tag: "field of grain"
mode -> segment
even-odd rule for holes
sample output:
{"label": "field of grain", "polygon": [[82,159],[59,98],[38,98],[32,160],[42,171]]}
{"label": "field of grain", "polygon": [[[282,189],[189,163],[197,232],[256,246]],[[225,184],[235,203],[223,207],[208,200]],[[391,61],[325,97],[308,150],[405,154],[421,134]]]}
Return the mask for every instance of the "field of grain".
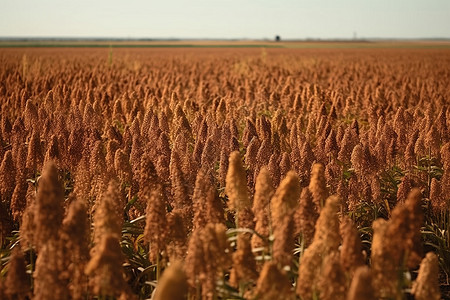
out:
{"label": "field of grain", "polygon": [[251,48],[0,48],[0,159],[0,299],[302,299],[399,299],[449,299],[450,251],[450,49],[395,48],[339,49],[330,47],[305,49]]}

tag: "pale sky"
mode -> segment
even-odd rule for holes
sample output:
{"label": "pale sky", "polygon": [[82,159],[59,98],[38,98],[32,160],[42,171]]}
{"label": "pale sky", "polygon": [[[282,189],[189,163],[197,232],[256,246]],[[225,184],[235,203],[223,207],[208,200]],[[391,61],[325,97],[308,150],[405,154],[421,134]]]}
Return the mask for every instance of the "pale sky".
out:
{"label": "pale sky", "polygon": [[267,0],[162,0],[158,1],[150,0],[96,0],[0,0],[0,37],[107,37],[130,38],[244,38],[254,39],[271,38],[279,34],[283,39],[324,38],[352,38],[355,31],[360,38],[424,38],[439,37],[450,38],[450,0]]}

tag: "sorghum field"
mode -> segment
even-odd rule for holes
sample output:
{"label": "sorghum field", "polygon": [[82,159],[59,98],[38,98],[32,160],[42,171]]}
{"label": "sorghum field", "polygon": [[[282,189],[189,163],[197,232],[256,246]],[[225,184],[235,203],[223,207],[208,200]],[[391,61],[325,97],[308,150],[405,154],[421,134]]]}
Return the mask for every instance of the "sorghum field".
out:
{"label": "sorghum field", "polygon": [[122,49],[114,48],[0,48],[0,102],[1,106],[0,155],[0,299],[303,299],[420,299],[450,299],[449,287],[450,265],[450,49],[392,48],[367,49],[157,48]]}

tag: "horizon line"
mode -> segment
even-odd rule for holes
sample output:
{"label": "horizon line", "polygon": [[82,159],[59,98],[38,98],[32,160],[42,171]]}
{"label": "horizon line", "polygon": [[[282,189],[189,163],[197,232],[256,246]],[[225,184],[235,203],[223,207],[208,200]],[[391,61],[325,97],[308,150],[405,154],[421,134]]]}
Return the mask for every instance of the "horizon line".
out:
{"label": "horizon line", "polygon": [[[84,41],[82,40],[89,41],[262,41],[266,42],[269,41],[275,41],[276,34],[273,38],[264,37],[262,38],[249,38],[245,37],[233,38],[225,38],[217,37],[219,38],[204,37],[200,38],[176,37],[118,37],[96,36],[0,36],[0,41]],[[356,42],[361,41],[450,41],[450,37],[441,37],[438,36],[434,37],[416,37],[412,38],[408,37],[355,37],[351,38],[341,37],[334,37],[324,38],[316,37],[294,38],[284,38],[280,37],[280,42],[295,42],[326,41],[352,41]]]}

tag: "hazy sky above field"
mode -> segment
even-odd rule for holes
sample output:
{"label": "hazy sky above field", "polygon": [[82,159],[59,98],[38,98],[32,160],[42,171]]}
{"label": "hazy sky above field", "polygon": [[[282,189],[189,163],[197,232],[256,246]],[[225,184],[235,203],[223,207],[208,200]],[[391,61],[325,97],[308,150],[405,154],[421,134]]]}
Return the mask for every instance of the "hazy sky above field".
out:
{"label": "hazy sky above field", "polygon": [[278,34],[284,39],[309,38],[353,38],[354,32],[359,37],[403,38],[434,37],[443,37],[450,38],[450,0],[277,0],[192,0],[188,1],[180,0],[126,0],[80,0],[76,1],[56,0],[0,0],[0,37],[100,37],[143,38],[249,38],[257,39],[271,38]]}

